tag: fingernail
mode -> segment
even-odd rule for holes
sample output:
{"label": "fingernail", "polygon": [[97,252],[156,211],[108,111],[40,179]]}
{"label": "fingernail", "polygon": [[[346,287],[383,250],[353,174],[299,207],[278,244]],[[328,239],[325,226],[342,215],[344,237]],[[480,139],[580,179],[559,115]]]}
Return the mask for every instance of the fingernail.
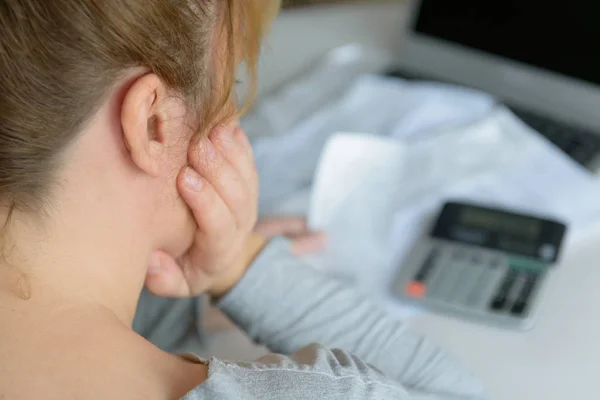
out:
{"label": "fingernail", "polygon": [[147,274],[151,275],[155,275],[160,273],[161,267],[160,258],[157,256],[153,254],[150,259],[149,262],[148,267]]}
{"label": "fingernail", "polygon": [[224,145],[223,146],[227,148],[231,148],[234,144],[234,140],[233,131],[230,129],[224,126],[220,126],[215,129],[214,134],[214,138]]}
{"label": "fingernail", "polygon": [[203,186],[202,178],[196,171],[189,167],[186,167],[184,174],[184,181],[186,186],[191,190],[197,192],[201,190]]}

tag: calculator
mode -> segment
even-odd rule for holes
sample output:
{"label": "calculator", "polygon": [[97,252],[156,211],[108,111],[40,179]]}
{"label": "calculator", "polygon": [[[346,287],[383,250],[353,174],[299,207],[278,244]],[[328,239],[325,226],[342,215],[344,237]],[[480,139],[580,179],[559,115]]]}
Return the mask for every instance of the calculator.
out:
{"label": "calculator", "polygon": [[559,257],[567,229],[565,224],[555,220],[462,202],[447,202],[444,206],[429,234],[416,245],[402,264],[398,275],[392,286],[393,295],[407,302],[422,306],[432,311],[509,329],[526,330],[534,326],[536,315],[543,301],[543,293]]}

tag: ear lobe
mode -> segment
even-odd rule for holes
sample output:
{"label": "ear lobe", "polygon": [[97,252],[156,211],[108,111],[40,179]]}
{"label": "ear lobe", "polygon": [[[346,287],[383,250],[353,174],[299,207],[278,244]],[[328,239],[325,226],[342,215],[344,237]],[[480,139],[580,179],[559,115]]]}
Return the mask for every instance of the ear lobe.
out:
{"label": "ear lobe", "polygon": [[124,143],[130,154],[132,160],[136,166],[149,175],[156,177],[161,175],[165,162],[165,146],[160,137],[160,117],[157,103],[165,89],[161,81],[155,74],[149,73],[137,79],[126,92],[123,102],[121,113],[121,121]]}

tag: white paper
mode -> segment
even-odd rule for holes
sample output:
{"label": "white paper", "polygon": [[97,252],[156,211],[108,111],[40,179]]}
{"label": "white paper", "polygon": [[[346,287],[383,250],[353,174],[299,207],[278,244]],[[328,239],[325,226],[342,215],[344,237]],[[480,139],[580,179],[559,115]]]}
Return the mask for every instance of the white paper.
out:
{"label": "white paper", "polygon": [[[405,140],[415,140],[426,138],[429,133],[444,128],[467,125],[490,113],[495,103],[491,97],[476,91],[442,84],[420,83],[363,74],[335,101],[323,103],[323,96],[317,94],[314,100],[319,106],[318,110],[299,123],[264,123],[271,135],[254,141],[253,145],[258,169],[261,179],[261,214],[280,214],[286,212],[301,214],[308,211],[307,193],[310,189],[323,146],[334,132],[364,132],[384,136],[392,136]],[[258,120],[254,119],[251,125],[243,124],[252,137],[260,136]],[[321,81],[322,77],[321,73],[314,75],[315,82],[306,77],[305,86]],[[287,115],[290,105],[286,102],[280,106],[281,115]],[[276,115],[277,102],[270,101],[271,114]],[[273,135],[272,130],[275,124],[286,128]],[[302,105],[302,109],[310,109],[308,105]]]}
{"label": "white paper", "polygon": [[[385,301],[389,287],[407,253],[415,242],[423,237],[444,202],[450,199],[471,201],[560,219],[568,223],[572,234],[582,232],[600,219],[600,189],[596,179],[519,121],[507,109],[499,109],[487,118],[468,127],[451,129],[436,134],[429,139],[413,143],[369,135],[337,134],[328,142],[319,166],[313,193],[310,220],[312,227],[330,232],[332,242],[326,253],[312,258],[313,264],[351,282],[368,293]],[[395,300],[387,298],[388,304],[401,310]]]}
{"label": "white paper", "polygon": [[[502,147],[503,137],[494,120],[486,120],[459,131],[449,131],[434,138],[411,144],[395,139],[371,135],[337,134],[328,142],[320,162],[314,187],[309,221],[312,228],[330,232],[332,244],[321,262],[328,270],[352,280],[365,289],[379,292],[388,280],[387,266],[400,247],[409,246],[414,238],[412,224],[422,221],[421,215],[413,222],[415,214],[409,212],[397,215],[398,211],[409,209],[426,200],[431,193],[439,193],[447,187],[461,182],[473,175],[492,170],[511,159],[515,149],[511,146]],[[390,233],[397,229],[399,217],[405,219],[401,226],[409,231],[391,238]]]}

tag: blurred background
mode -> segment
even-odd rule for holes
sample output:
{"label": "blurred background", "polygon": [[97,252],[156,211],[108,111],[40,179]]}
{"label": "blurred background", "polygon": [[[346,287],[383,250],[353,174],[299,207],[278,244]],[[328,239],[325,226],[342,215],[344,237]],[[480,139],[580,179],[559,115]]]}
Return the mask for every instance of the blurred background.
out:
{"label": "blurred background", "polygon": [[343,0],[284,0],[282,6],[283,4],[283,8],[286,8],[302,6],[328,3],[345,1]]}

